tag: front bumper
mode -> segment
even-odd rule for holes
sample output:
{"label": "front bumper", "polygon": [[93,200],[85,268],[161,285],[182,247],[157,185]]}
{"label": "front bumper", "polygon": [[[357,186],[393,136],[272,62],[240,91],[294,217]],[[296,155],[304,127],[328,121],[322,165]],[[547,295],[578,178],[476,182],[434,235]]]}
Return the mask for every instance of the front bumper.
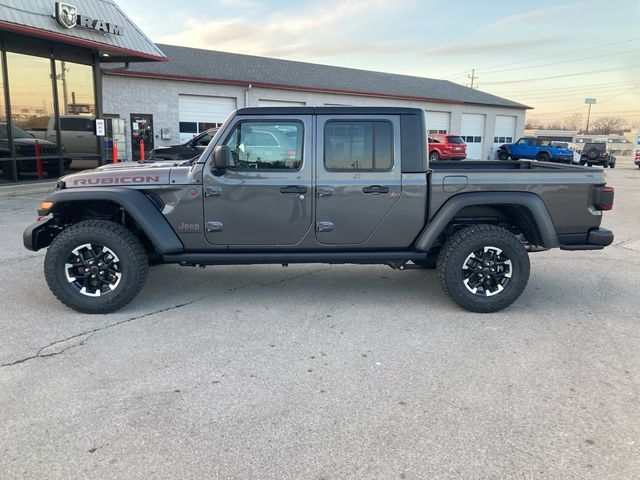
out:
{"label": "front bumper", "polygon": [[602,228],[594,228],[587,233],[587,243],[583,244],[570,244],[560,245],[561,250],[597,250],[602,249],[612,243],[614,239],[614,233],[610,230]]}
{"label": "front bumper", "polygon": [[25,248],[32,251],[37,251],[50,245],[53,239],[61,230],[54,225],[54,218],[43,218],[25,229],[23,233],[23,243]]}

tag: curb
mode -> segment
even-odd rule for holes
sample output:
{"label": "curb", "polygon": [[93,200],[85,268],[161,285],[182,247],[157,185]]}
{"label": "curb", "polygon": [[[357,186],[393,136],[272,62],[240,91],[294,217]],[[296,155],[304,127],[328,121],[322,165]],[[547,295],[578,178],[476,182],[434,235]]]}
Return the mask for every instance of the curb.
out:
{"label": "curb", "polygon": [[25,195],[43,193],[53,193],[56,182],[42,182],[44,183],[28,184],[21,184],[0,186],[0,198],[11,198]]}

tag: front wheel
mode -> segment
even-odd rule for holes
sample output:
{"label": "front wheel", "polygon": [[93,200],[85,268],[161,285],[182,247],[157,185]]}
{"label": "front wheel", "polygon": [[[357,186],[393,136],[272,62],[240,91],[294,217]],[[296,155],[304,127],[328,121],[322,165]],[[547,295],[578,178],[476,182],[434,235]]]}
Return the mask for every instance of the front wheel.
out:
{"label": "front wheel", "polygon": [[522,293],[528,282],[530,271],[529,257],[522,243],[512,234],[502,228],[491,225],[473,225],[459,230],[449,238],[443,247],[438,259],[438,271],[442,286],[450,298],[464,309],[474,312],[485,313],[499,311],[511,305]]}
{"label": "front wheel", "polygon": [[498,159],[502,161],[505,161],[509,159],[509,154],[508,152],[504,150],[500,150],[499,152],[498,150]]}
{"label": "front wheel", "polygon": [[64,305],[79,312],[97,314],[109,313],[119,309],[131,301],[143,287],[148,271],[148,261],[146,253],[140,241],[132,232],[121,225],[110,221],[96,220],[87,220],[74,225],[64,230],[54,239],[47,252],[44,264],[46,281],[51,291]]}

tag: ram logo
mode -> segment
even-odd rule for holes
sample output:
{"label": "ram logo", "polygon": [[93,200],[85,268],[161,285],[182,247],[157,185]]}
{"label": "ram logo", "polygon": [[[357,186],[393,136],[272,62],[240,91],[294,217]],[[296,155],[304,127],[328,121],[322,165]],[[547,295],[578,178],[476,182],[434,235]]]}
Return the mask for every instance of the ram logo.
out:
{"label": "ram logo", "polygon": [[56,6],[56,18],[59,23],[64,27],[68,29],[74,28],[77,22],[78,10],[75,6],[57,1]]}

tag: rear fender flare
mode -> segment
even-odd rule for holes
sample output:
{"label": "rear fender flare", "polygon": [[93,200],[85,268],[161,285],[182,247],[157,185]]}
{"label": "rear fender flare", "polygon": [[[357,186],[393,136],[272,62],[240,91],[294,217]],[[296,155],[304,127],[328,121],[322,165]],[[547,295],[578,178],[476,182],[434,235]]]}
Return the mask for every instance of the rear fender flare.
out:
{"label": "rear fender flare", "polygon": [[83,188],[59,190],[47,197],[46,201],[53,202],[53,209],[60,204],[90,201],[108,201],[118,205],[126,211],[147,236],[158,253],[163,254],[176,253],[184,251],[184,247],[181,241],[164,216],[147,196],[140,190],[118,187],[101,187],[99,188]]}
{"label": "rear fender flare", "polygon": [[436,240],[459,211],[465,207],[481,205],[515,205],[522,206],[528,209],[534,217],[542,238],[544,248],[558,248],[559,244],[554,224],[543,200],[536,194],[524,192],[476,192],[456,195],[450,199],[441,207],[418,237],[415,244],[415,249],[421,251],[428,251],[433,245]]}

